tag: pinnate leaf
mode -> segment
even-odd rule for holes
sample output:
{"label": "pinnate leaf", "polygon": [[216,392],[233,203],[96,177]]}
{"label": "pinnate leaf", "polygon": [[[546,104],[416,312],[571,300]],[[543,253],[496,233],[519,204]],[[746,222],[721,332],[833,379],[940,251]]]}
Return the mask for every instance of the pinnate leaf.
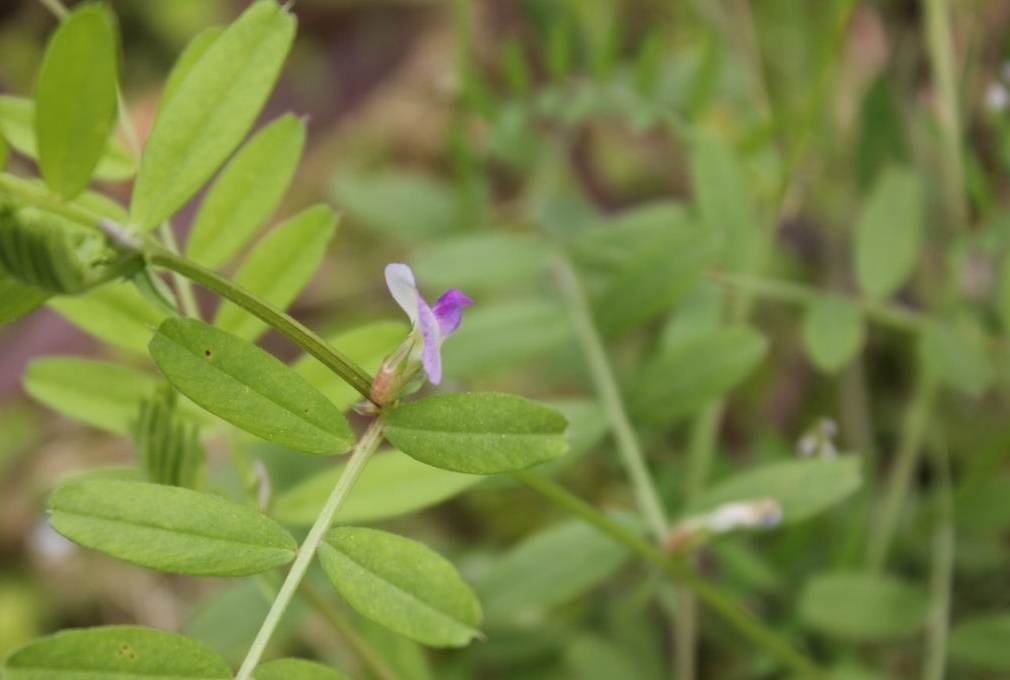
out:
{"label": "pinnate leaf", "polygon": [[165,376],[177,390],[205,409],[244,430],[269,441],[297,450],[318,454],[333,454],[347,451],[354,439],[349,424],[338,409],[298,374],[268,353],[249,342],[194,319],[174,318],[162,322],[150,343],[149,348],[152,356]]}
{"label": "pinnate leaf", "polygon": [[341,527],[329,532],[319,551],[323,568],[334,587],[359,613],[410,639],[432,646],[445,647],[464,647],[475,636],[482,616],[477,598],[448,561],[420,543],[389,533],[367,528]]}
{"label": "pinnate leaf", "polygon": [[555,409],[520,396],[493,392],[481,393],[476,392],[433,396],[404,404],[386,415],[386,438],[403,452],[421,462],[438,468],[473,474],[491,474],[522,469],[557,457],[566,450],[567,419]]}
{"label": "pinnate leaf", "polygon": [[827,372],[834,372],[846,365],[860,350],[865,338],[865,320],[858,306],[842,297],[831,295],[824,295],[818,297],[808,308],[804,316],[801,333],[804,345],[815,365],[820,369]]}
{"label": "pinnate leaf", "polygon": [[[256,294],[278,308],[284,309],[292,302],[312,276],[322,260],[327,246],[334,232],[337,218],[332,209],[324,205],[316,205],[301,212],[278,225],[266,235],[244,261],[234,277],[235,283]],[[267,323],[231,302],[224,300],[216,313],[214,323],[221,329],[250,340],[255,339],[268,327]]]}
{"label": "pinnate leaf", "polygon": [[254,3],[210,44],[190,68],[156,117],[141,159],[130,210],[133,221],[142,229],[151,230],[185,204],[236,147],[252,126],[276,80],[294,37],[295,19],[288,11],[272,0],[261,0]]}
{"label": "pinnate leaf", "polygon": [[186,252],[189,257],[210,267],[215,268],[229,261],[248,241],[276,208],[291,182],[305,143],[305,126],[303,121],[291,114],[285,114],[261,129],[239,150],[211,186],[196,215],[186,245]]}
{"label": "pinnate leaf", "polygon": [[204,576],[236,576],[256,573],[288,563],[294,558],[296,547],[295,539],[272,520],[252,509],[222,497],[179,487],[112,479],[83,478],[69,480],[54,490],[49,499],[50,522],[56,530],[77,543],[129,562],[161,571]]}
{"label": "pinnate leaf", "polygon": [[233,674],[227,662],[215,651],[199,642],[173,632],[137,626],[105,626],[67,630],[35,640],[11,653],[5,661],[3,677],[7,680],[94,680],[98,678],[114,678],[123,680],[229,680]]}
{"label": "pinnate leaf", "polygon": [[977,396],[991,384],[995,376],[995,370],[988,356],[980,346],[951,324],[931,320],[925,326],[920,337],[920,351],[923,361],[931,369],[949,386],[964,393]]}
{"label": "pinnate leaf", "polygon": [[99,4],[81,4],[67,15],[50,38],[37,78],[35,89],[35,130],[40,171],[50,188],[65,199],[72,198],[86,187],[108,143],[117,108],[118,56],[119,41],[114,17],[107,7]]}
{"label": "pinnate leaf", "polygon": [[818,574],[805,585],[799,600],[799,616],[808,627],[838,638],[856,641],[871,641],[898,638],[914,633],[924,622],[927,611],[927,600],[919,589],[895,577],[879,573],[851,571]]}

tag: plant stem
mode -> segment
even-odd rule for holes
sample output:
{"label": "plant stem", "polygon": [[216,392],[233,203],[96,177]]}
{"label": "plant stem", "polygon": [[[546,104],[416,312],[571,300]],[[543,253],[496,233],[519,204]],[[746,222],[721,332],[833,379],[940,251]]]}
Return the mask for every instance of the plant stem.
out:
{"label": "plant stem", "polygon": [[381,419],[375,419],[355,447],[344,471],[298,551],[297,556],[239,670],[235,680],[249,680],[282,616],[290,603],[334,518],[368,459],[381,441],[384,426]]}
{"label": "plant stem", "polygon": [[[189,279],[173,271],[171,275],[176,285],[180,304],[185,314],[194,318],[200,318],[199,308]],[[167,249],[175,253],[180,253],[172,226],[167,222],[163,222],[158,230]]]}
{"label": "plant stem", "polygon": [[607,358],[603,343],[592,319],[585,294],[569,262],[559,255],[554,264],[558,284],[567,305],[576,336],[584,354],[591,379],[602,403],[615,438],[622,463],[629,478],[640,510],[658,541],[664,540],[668,531],[668,524],[665,512],[645,462],[644,456],[627,413],[612,369]]}
{"label": "plant stem", "polygon": [[829,680],[829,675],[788,642],[740,607],[729,597],[699,576],[679,561],[665,554],[658,548],[572,494],[548,478],[529,471],[512,472],[513,477],[552,502],[576,515],[688,588],[706,605],[743,635],[778,658],[784,665],[805,677],[817,680]]}
{"label": "plant stem", "polygon": [[905,416],[896,460],[890,474],[889,486],[879,514],[874,517],[868,540],[866,559],[867,566],[874,570],[882,570],[895,534],[901,509],[908,493],[914,471],[918,462],[933,400],[937,389],[935,379],[928,366],[920,364],[917,382]]}
{"label": "plant stem", "polygon": [[937,92],[939,121],[943,147],[946,160],[947,181],[943,183],[948,190],[954,224],[962,227],[966,226],[967,212],[965,201],[963,160],[961,148],[961,120],[957,87],[954,72],[954,60],[952,48],[953,39],[950,20],[950,8],[946,0],[923,0],[925,15],[925,36]]}
{"label": "plant stem", "polygon": [[384,662],[361,636],[356,633],[351,625],[341,616],[334,609],[319,590],[310,580],[305,580],[300,590],[300,595],[329,622],[339,636],[377,680],[401,680],[400,676]]}
{"label": "plant stem", "polygon": [[45,188],[34,182],[16,176],[9,173],[0,173],[0,190],[34,204],[43,207],[48,211],[65,217],[84,226],[97,229],[101,215],[83,207],[67,202],[55,195],[48,192]]}
{"label": "plant stem", "polygon": [[953,520],[953,505],[949,454],[943,438],[935,448],[934,461],[936,465],[937,477],[936,503],[937,507],[937,524],[934,530],[931,578],[931,608],[926,631],[926,651],[922,680],[942,680],[946,677],[947,645],[949,626],[952,581],[954,568],[955,536]]}
{"label": "plant stem", "polygon": [[146,254],[148,261],[153,265],[160,266],[183,275],[252,313],[295,342],[333,371],[360,393],[364,398],[368,399],[372,378],[356,364],[335,349],[310,329],[257,295],[237,285],[218,273],[158,245],[151,245]]}

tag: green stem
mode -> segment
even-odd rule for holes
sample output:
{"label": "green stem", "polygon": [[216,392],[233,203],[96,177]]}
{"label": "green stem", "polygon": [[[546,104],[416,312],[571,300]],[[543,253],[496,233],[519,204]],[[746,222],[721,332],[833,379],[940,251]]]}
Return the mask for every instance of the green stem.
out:
{"label": "green stem", "polygon": [[954,225],[965,226],[967,211],[965,203],[963,159],[961,148],[961,120],[952,46],[953,39],[950,21],[950,9],[946,0],[923,0],[925,15],[925,37],[928,48],[932,70],[935,78],[939,110],[939,120],[946,163],[944,163],[948,176],[944,185],[948,188]]}
{"label": "green stem", "polygon": [[[180,304],[185,314],[194,318],[200,318],[199,308],[189,279],[173,271],[172,276],[177,288]],[[172,227],[168,222],[164,222],[158,230],[166,247],[175,254],[180,252]]]}
{"label": "green stem", "polygon": [[278,309],[262,298],[230,281],[216,272],[172,252],[160,246],[150,246],[146,257],[150,263],[178,273],[215,292],[253,314],[298,344],[356,389],[364,398],[368,399],[372,378],[362,369],[301,323]]}
{"label": "green stem", "polygon": [[645,462],[644,456],[625,408],[621,394],[600,337],[591,316],[585,294],[569,262],[562,257],[558,257],[554,264],[559,287],[566,301],[577,339],[583,351],[590,376],[601,401],[614,435],[624,468],[630,480],[639,507],[657,540],[663,541],[668,531],[668,524],[665,512]]}
{"label": "green stem", "polygon": [[873,520],[868,541],[866,563],[872,570],[882,570],[895,534],[901,509],[905,501],[920,454],[933,400],[937,389],[935,379],[927,366],[920,365],[917,383],[905,416],[897,457],[890,475],[889,486],[879,514],[871,516]]}
{"label": "green stem", "polygon": [[377,680],[401,680],[400,676],[383,661],[364,639],[355,632],[353,628],[334,608],[310,580],[306,580],[299,591],[301,596],[321,615],[329,622],[338,635]]}
{"label": "green stem", "polygon": [[249,680],[278,624],[300,585],[320,545],[334,518],[368,459],[381,441],[384,426],[380,419],[375,419],[355,447],[343,473],[298,551],[297,556],[241,666],[235,680]]}
{"label": "green stem", "polygon": [[953,520],[953,504],[949,455],[945,442],[941,440],[936,448],[935,459],[937,474],[937,525],[934,530],[931,582],[931,609],[926,632],[926,657],[924,663],[923,680],[942,680],[946,677],[947,647],[955,550],[955,534]]}
{"label": "green stem", "polygon": [[829,680],[829,675],[784,639],[740,607],[729,597],[677,560],[667,555],[655,546],[545,477],[529,471],[512,472],[514,478],[554,503],[581,518],[673,579],[683,584],[720,617],[746,637],[775,656],[785,665],[802,676],[816,680]]}
{"label": "green stem", "polygon": [[[722,272],[708,272],[708,278],[723,284],[744,289],[757,296],[785,303],[800,305],[809,305],[826,293],[822,290],[793,282],[752,275],[733,274]],[[850,302],[859,306],[868,318],[882,325],[908,332],[920,332],[925,318],[919,313],[906,308],[862,298],[848,298]]]}

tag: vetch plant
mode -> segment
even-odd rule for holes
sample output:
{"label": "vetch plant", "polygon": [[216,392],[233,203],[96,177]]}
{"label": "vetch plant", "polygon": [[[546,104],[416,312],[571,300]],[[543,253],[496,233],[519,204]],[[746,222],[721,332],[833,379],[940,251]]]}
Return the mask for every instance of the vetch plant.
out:
{"label": "vetch plant", "polygon": [[[915,110],[928,134],[905,149],[890,101],[893,73],[859,91],[858,133],[826,116],[850,60],[842,48],[854,5],[876,18],[883,10],[842,2],[820,23],[768,6],[729,16],[677,9],[677,23],[702,29],[687,43],[658,16],[644,27],[633,3],[572,3],[514,9],[533,41],[493,36],[486,55],[468,54],[477,34],[466,2],[446,5],[458,53],[444,137],[448,182],[418,171],[356,171],[349,153],[325,200],[306,206],[308,190],[295,179],[307,145],[306,118],[285,112],[257,126],[296,38],[298,6],[255,0],[230,24],[201,31],[187,44],[162,84],[149,136],[139,143],[121,88],[119,22],[107,4],[45,2],[61,19],[46,44],[30,96],[0,94],[0,322],[14,321],[45,305],[102,343],[98,357],[42,356],[25,368],[25,391],[46,407],[131,443],[135,463],[45,478],[48,525],[79,546],[115,559],[95,568],[147,578],[150,571],[229,580],[206,586],[191,617],[115,619],[71,618],[6,652],[3,678],[469,678],[879,678],[914,670],[928,680],[946,677],[948,661],[1005,672],[1010,662],[994,640],[1007,626],[1005,614],[951,606],[959,568],[973,576],[995,570],[1008,516],[991,510],[1008,486],[1003,439],[986,440],[961,422],[966,412],[991,425],[983,394],[1002,404],[1010,307],[1010,246],[986,187],[964,188],[981,162],[962,148],[950,50],[956,43],[943,0],[925,2],[924,31],[940,117]],[[782,21],[811,54],[786,54],[784,62],[810,64],[807,79],[777,61]],[[317,272],[329,279],[308,323],[291,309]],[[963,266],[1002,257],[988,279],[973,268],[954,283],[935,263]],[[994,217],[972,237],[948,233],[988,209]],[[955,561],[956,522],[964,522],[969,549]],[[912,156],[911,148],[929,147],[942,169]],[[408,319],[375,319],[378,300]],[[943,236],[953,243],[945,259],[932,249]],[[158,587],[183,599],[175,579]],[[430,304],[419,290],[446,290]]]}

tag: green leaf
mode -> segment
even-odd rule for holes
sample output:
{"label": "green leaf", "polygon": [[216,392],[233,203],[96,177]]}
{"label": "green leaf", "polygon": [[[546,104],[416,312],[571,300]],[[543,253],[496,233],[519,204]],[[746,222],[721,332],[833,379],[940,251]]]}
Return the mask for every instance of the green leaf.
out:
{"label": "green leaf", "polygon": [[853,455],[827,460],[799,460],[770,463],[736,475],[714,485],[691,504],[689,515],[713,509],[725,503],[762,498],[771,498],[779,502],[783,512],[783,524],[789,524],[803,521],[840,502],[855,491],[861,483],[859,458]]}
{"label": "green leaf", "polygon": [[258,680],[351,680],[349,676],[319,663],[297,658],[282,658],[268,661],[257,666],[253,673],[253,679]]}
{"label": "green leaf", "polygon": [[823,371],[833,373],[845,366],[862,348],[865,338],[865,320],[859,307],[845,298],[833,295],[826,294],[817,297],[807,309],[802,324],[801,332],[804,345],[815,365]]}
{"label": "green leaf", "polygon": [[6,680],[94,680],[98,678],[115,678],[119,680],[229,680],[232,676],[231,668],[219,654],[205,645],[173,632],[136,626],[104,626],[66,630],[36,640],[12,652],[5,661],[3,675]]}
{"label": "green leaf", "polygon": [[162,323],[149,344],[151,355],[167,379],[183,394],[212,413],[244,430],[269,441],[300,451],[319,454],[334,454],[346,451],[355,439],[350,427],[339,410],[300,376],[273,356],[248,342],[194,319],[174,318]]}
{"label": "green leaf", "polygon": [[723,136],[700,130],[692,141],[691,156],[691,179],[699,216],[706,226],[720,237],[722,249],[722,262],[728,270],[736,272],[754,272],[763,260],[765,247],[764,226],[758,216],[753,189],[744,167]]}
{"label": "green leaf", "polygon": [[414,269],[419,279],[434,287],[455,287],[468,291],[484,290],[526,283],[540,274],[546,265],[550,251],[542,241],[524,234],[493,232],[473,235],[468,235],[437,241],[418,252],[414,259]]}
{"label": "green leaf", "polygon": [[645,421],[660,425],[698,409],[709,401],[725,394],[745,379],[758,365],[767,354],[768,342],[757,330],[746,327],[731,327],[712,330],[663,350],[644,364],[630,397],[634,412]]}
{"label": "green leaf", "polygon": [[9,147],[8,145],[2,136],[0,136],[0,170],[5,169],[10,153]]}
{"label": "green leaf", "polygon": [[924,223],[924,193],[920,179],[912,170],[893,165],[881,174],[861,213],[855,228],[855,257],[856,279],[860,288],[867,296],[879,300],[891,296],[908,280],[916,264]]}
{"label": "green leaf", "polygon": [[403,452],[421,462],[439,468],[473,474],[491,474],[521,469],[560,456],[566,449],[565,431],[568,422],[560,412],[543,404],[515,395],[489,392],[483,393],[474,392],[433,396],[404,404],[386,415],[386,438]]}
{"label": "green leaf", "polygon": [[59,533],[84,546],[138,565],[169,572],[203,576],[233,576],[253,574],[288,563],[294,558],[297,545],[293,537],[272,520],[250,508],[219,496],[178,487],[111,479],[72,479],[54,490],[49,499],[50,522]]}
{"label": "green leaf", "polygon": [[318,552],[324,570],[339,594],[361,614],[408,638],[430,646],[447,647],[466,646],[478,633],[476,628],[481,620],[480,605],[475,595],[458,574],[452,564],[420,543],[392,534],[368,528],[339,527],[330,531]]}
{"label": "green leaf", "polygon": [[24,315],[40,306],[50,297],[50,293],[22,282],[14,277],[0,263],[0,323],[10,321]]}
{"label": "green leaf", "polygon": [[[410,330],[406,323],[395,321],[380,321],[340,333],[327,339],[332,346],[367,371],[374,374],[381,364],[383,359],[405,339]],[[361,399],[360,394],[352,387],[311,355],[305,354],[293,365],[293,369],[323,394],[340,409],[345,409],[350,407]]]}
{"label": "green leaf", "polygon": [[149,303],[132,285],[124,282],[111,282],[79,296],[65,296],[54,298],[48,302],[48,306],[72,323],[91,335],[115,346],[146,354],[146,347],[150,337],[150,328],[157,326],[166,316],[162,310]]}
{"label": "green leaf", "polygon": [[[356,482],[352,493],[340,510],[341,522],[367,522],[407,514],[439,503],[458,494],[480,481],[481,477],[442,470],[420,463],[398,451],[392,450],[373,457]],[[272,514],[275,519],[286,524],[309,525],[313,523],[338,480],[344,472],[347,464],[339,464],[314,475],[277,497]]]}
{"label": "green leaf", "polygon": [[186,245],[187,256],[212,268],[216,268],[230,260],[252,237],[276,208],[289,186],[302,153],[306,135],[304,121],[291,114],[285,114],[261,129],[238,151],[211,186],[196,215]]}
{"label": "green leaf", "polygon": [[[715,241],[710,233],[691,220],[680,204],[658,203],[627,212],[595,229],[576,245],[575,257],[586,265],[602,270],[601,281],[593,301],[594,316],[601,330],[610,334],[622,333],[649,321],[670,309],[676,302],[693,288],[701,273],[713,258]],[[592,271],[588,280],[593,281]]]}
{"label": "green leaf", "polygon": [[179,86],[208,49],[224,31],[226,27],[216,26],[204,30],[192,38],[187,44],[183,51],[176,60],[164,84],[158,104],[159,112],[172,99]]}
{"label": "green leaf", "polygon": [[[34,130],[35,106],[31,99],[7,95],[0,95],[0,133],[7,141],[11,148],[32,159],[37,159],[38,154]],[[132,158],[127,150],[114,139],[110,138],[100,161],[94,171],[94,176],[99,179],[120,180],[132,177],[135,170]]]}
{"label": "green leaf", "polygon": [[153,395],[157,381],[154,376],[122,364],[108,361],[73,357],[50,356],[33,360],[26,368],[24,383],[26,391],[31,397],[62,414],[100,428],[119,433],[126,433],[137,412],[137,404]]}
{"label": "green leaf", "polygon": [[949,324],[930,320],[925,326],[920,337],[920,350],[922,359],[948,386],[970,395],[978,396],[993,382],[995,375],[994,368],[989,358],[979,346]]}
{"label": "green leaf", "polygon": [[[233,279],[236,284],[258,295],[280,309],[286,309],[309,281],[323,259],[327,246],[335,231],[337,218],[332,209],[324,205],[316,205],[301,212],[278,225],[265,236],[243,262]],[[244,339],[255,340],[269,325],[235,304],[225,300],[218,309],[213,324]]]}
{"label": "green leaf", "polygon": [[389,235],[425,237],[452,231],[459,224],[459,215],[451,186],[427,175],[408,172],[391,172],[377,175],[353,175],[340,178],[334,186],[336,197],[339,203],[356,221],[377,232]]}
{"label": "green leaf", "polygon": [[818,574],[806,583],[800,595],[798,609],[801,620],[811,629],[842,639],[856,641],[877,641],[904,637],[913,633],[923,625],[927,614],[927,601],[925,595],[917,588],[893,576],[868,572],[851,571]]}
{"label": "green leaf", "polygon": [[89,183],[91,176],[108,144],[117,109],[118,58],[119,40],[114,16],[105,6],[97,4],[82,4],[66,15],[49,40],[35,84],[35,127],[40,172],[51,189],[66,200],[80,193]]}
{"label": "green leaf", "polygon": [[630,555],[625,548],[583,521],[574,519],[548,527],[530,536],[495,562],[478,583],[478,592],[489,620],[508,620],[530,612],[540,612],[578,597],[608,579],[628,561]]}
{"label": "green leaf", "polygon": [[235,148],[252,126],[277,78],[294,36],[295,19],[287,10],[271,0],[264,0],[253,4],[215,40],[200,55],[157,115],[143,153],[133,193],[130,212],[133,220],[141,229],[150,230],[170,216],[191,198]]}
{"label": "green leaf", "polygon": [[1010,637],[1010,612],[1003,611],[997,613],[975,617],[958,623],[951,632],[948,649],[951,658],[986,670],[1005,673],[1010,672],[1010,646],[1006,645]]}
{"label": "green leaf", "polygon": [[482,376],[515,367],[558,350],[573,339],[570,322],[564,309],[556,303],[547,300],[479,304],[465,312],[466,319],[443,348],[443,363],[445,375],[457,378]]}
{"label": "green leaf", "polygon": [[565,650],[565,662],[567,667],[571,669],[574,677],[580,680],[612,680],[616,678],[642,678],[642,673],[628,654],[609,641],[596,636],[583,634],[570,641]]}

